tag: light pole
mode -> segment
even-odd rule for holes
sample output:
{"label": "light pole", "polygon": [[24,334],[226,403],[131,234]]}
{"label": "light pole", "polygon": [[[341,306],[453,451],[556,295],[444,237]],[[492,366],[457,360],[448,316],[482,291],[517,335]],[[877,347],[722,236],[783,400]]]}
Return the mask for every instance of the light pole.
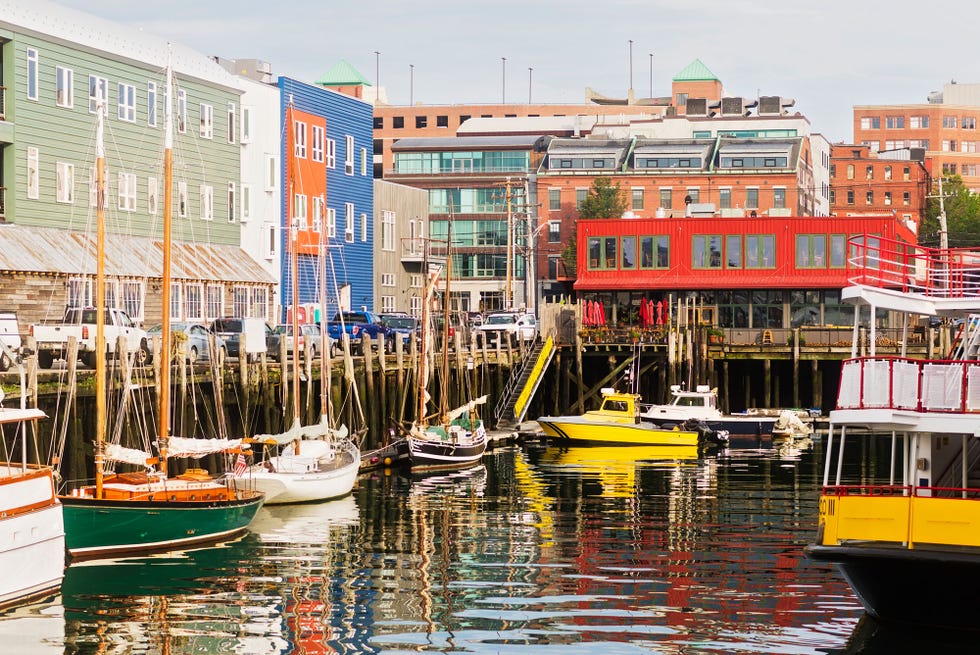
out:
{"label": "light pole", "polygon": [[630,94],[632,94],[633,88],[633,41],[632,38],[629,42],[629,88]]}
{"label": "light pole", "polygon": [[376,56],[376,103],[380,101],[380,59],[381,51],[373,51]]}
{"label": "light pole", "polygon": [[531,105],[532,93],[532,80],[533,68],[529,66],[528,70],[529,74],[528,95],[528,104]]}
{"label": "light pole", "polygon": [[410,106],[414,106],[414,64],[410,64]]}
{"label": "light pole", "polygon": [[506,86],[506,57],[501,57],[502,63],[502,104],[506,104],[505,96]]}
{"label": "light pole", "polygon": [[652,51],[649,55],[650,68],[650,72],[649,89],[650,87],[649,96],[651,98],[653,98],[653,55]]}

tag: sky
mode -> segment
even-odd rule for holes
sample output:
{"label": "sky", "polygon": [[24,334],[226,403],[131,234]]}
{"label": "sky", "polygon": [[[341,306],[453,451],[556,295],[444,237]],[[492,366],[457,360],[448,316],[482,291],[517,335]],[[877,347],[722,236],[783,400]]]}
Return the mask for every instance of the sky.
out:
{"label": "sky", "polygon": [[935,5],[919,0],[548,0],[280,0],[276,2],[249,0],[54,0],[65,5],[184,44],[206,55],[259,59],[271,63],[274,74],[312,82],[343,58],[386,92],[390,105],[499,103],[584,103],[586,86],[610,97],[625,98],[631,84],[637,97],[657,96],[669,96],[671,77],[698,58],[722,81],[726,95],[754,98],[761,94],[795,99],[794,109],[809,118],[812,130],[835,142],[853,141],[852,106],[925,103],[928,94],[950,81],[980,82],[980,52],[976,45],[976,26],[980,24],[980,1],[950,0]]}

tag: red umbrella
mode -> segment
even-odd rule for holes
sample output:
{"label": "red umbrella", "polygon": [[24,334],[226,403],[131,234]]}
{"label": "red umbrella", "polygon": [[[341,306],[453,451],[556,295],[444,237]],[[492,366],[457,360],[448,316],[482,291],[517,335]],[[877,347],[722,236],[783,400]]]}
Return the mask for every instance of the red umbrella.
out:
{"label": "red umbrella", "polygon": [[606,322],[604,308],[602,301],[600,300],[597,305],[598,309],[598,314],[597,319],[599,325],[605,325]]}
{"label": "red umbrella", "polygon": [[656,304],[656,325],[662,325],[664,321],[663,318],[663,305],[664,301],[658,301]]}

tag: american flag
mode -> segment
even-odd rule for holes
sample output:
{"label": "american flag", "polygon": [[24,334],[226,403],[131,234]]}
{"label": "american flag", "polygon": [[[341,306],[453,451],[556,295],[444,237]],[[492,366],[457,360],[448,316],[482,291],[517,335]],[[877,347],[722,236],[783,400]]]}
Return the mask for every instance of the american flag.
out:
{"label": "american flag", "polygon": [[234,471],[236,477],[240,477],[244,476],[247,471],[248,467],[246,459],[243,453],[239,453],[236,461]]}

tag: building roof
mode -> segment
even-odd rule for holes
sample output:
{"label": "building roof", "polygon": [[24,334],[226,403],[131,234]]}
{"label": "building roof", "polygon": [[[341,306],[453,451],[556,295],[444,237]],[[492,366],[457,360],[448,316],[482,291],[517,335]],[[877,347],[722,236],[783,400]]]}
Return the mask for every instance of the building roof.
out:
{"label": "building roof", "polygon": [[109,59],[126,60],[164,70],[170,57],[174,71],[179,76],[187,76],[233,89],[239,89],[237,78],[212,59],[186,46],[73,9],[43,0],[3,0],[3,10],[0,14],[0,28],[62,42],[92,51],[107,54]]}
{"label": "building roof", "polygon": [[698,59],[697,58],[673,77],[673,82],[686,81],[718,81],[718,78]]}
{"label": "building roof", "polygon": [[414,137],[399,139],[392,144],[392,151],[419,150],[461,150],[510,148],[515,149],[533,149],[544,136],[538,134],[536,135],[493,136],[453,137],[434,137],[430,138]]}
{"label": "building roof", "polygon": [[[95,273],[96,238],[93,234],[50,228],[5,224],[0,226],[0,239],[5,245],[0,251],[0,273],[23,273],[39,275],[91,275]],[[275,280],[239,246],[183,242],[174,242],[172,249],[172,278],[179,280],[197,280],[265,284],[274,284]],[[105,244],[106,259],[105,268],[106,274],[113,277],[158,278],[162,276],[163,249],[161,240],[152,238],[107,234]]]}
{"label": "building roof", "polygon": [[372,86],[368,80],[353,66],[347,60],[342,59],[315,81],[316,84],[326,86]]}

